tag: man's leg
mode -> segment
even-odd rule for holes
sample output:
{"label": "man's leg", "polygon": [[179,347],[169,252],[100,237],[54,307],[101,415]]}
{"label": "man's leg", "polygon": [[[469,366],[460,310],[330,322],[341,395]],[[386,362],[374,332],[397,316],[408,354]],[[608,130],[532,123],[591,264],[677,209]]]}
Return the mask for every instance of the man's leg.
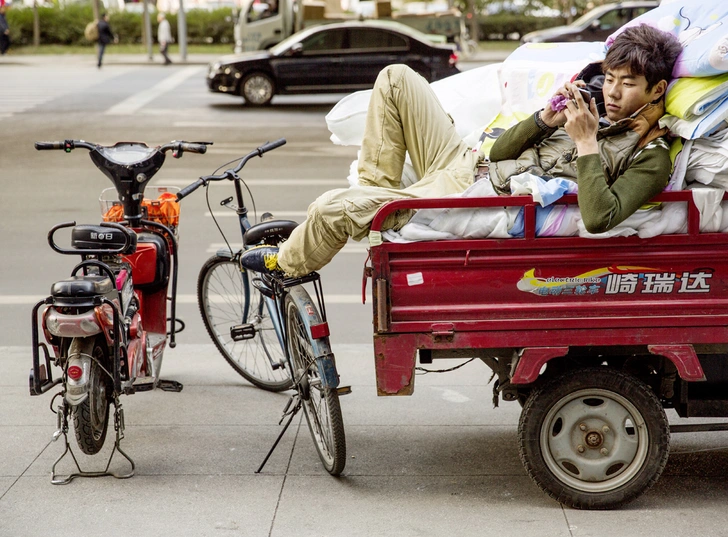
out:
{"label": "man's leg", "polygon": [[105,48],[105,44],[99,43],[98,46],[98,67],[101,68]]}
{"label": "man's leg", "polygon": [[160,52],[163,56],[165,61],[164,63],[167,64],[171,64],[172,62],[167,53],[168,49],[168,45],[169,44],[165,43],[162,45],[160,45]]}
{"label": "man's leg", "polygon": [[427,81],[411,69],[403,65],[392,65],[382,70],[377,78],[369,105],[358,168],[360,185],[399,188],[406,153],[408,151],[416,174],[421,178],[447,166],[452,160],[468,150],[455,130],[452,119],[445,111]]}
{"label": "man's leg", "polygon": [[[336,189],[323,194],[309,206],[307,218],[293,232],[287,241],[280,246],[277,262],[280,268],[291,276],[301,276],[319,269],[328,264],[347,242],[349,237],[359,241],[367,236],[372,219],[380,207],[389,201],[410,197],[403,191],[374,187],[356,187],[344,189]],[[385,222],[385,228],[397,227],[407,221],[409,215],[392,214]]]}

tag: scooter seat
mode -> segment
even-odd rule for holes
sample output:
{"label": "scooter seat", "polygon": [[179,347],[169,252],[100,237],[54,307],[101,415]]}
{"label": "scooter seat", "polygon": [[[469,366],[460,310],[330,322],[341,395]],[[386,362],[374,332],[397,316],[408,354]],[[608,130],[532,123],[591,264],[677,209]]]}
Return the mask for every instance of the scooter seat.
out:
{"label": "scooter seat", "polygon": [[272,245],[276,245],[289,237],[293,230],[297,227],[298,223],[294,221],[286,220],[269,220],[251,227],[244,233],[244,245],[250,246],[262,243]]}
{"label": "scooter seat", "polygon": [[108,294],[114,290],[114,286],[111,280],[106,276],[88,275],[86,276],[75,276],[54,283],[51,288],[51,296],[58,298],[88,298],[100,295]]}

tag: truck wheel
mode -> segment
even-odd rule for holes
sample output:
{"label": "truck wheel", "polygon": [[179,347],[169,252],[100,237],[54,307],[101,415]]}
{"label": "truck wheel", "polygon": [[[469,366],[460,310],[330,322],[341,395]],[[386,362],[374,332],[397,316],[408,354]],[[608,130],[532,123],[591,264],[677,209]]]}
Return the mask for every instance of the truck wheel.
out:
{"label": "truck wheel", "polygon": [[263,73],[252,73],[245,77],[241,84],[240,92],[248,105],[253,106],[264,106],[270,103],[275,93],[275,86],[271,77]]}
{"label": "truck wheel", "polygon": [[630,375],[608,368],[589,368],[566,372],[533,391],[524,405],[518,428],[520,457],[529,475],[545,493],[567,506],[586,509],[610,509],[629,502],[650,488],[658,479],[667,463],[669,448],[669,425],[662,405],[648,386]]}

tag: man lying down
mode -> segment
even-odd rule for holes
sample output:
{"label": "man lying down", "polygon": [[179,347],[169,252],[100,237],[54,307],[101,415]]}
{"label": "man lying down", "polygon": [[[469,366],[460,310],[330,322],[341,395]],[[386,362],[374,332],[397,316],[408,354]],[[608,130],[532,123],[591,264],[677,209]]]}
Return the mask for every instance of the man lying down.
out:
{"label": "man lying down", "polygon": [[[246,251],[240,261],[244,267],[259,272],[282,272],[290,276],[301,276],[324,267],[351,237],[357,241],[366,237],[375,214],[387,202],[400,199],[443,197],[465,191],[476,180],[489,179],[498,193],[510,193],[509,179],[526,171],[538,176],[572,179],[578,183],[578,200],[584,227],[592,234],[613,229],[666,187],[671,171],[669,148],[663,136],[668,132],[657,124],[665,111],[664,98],[675,62],[682,49],[675,36],[641,24],[624,30],[614,41],[600,67],[604,76],[601,95],[605,112],[600,116],[596,99],[582,96],[583,80],[564,84],[546,107],[500,135],[490,150],[490,162],[467,146],[457,134],[450,116],[445,112],[426,80],[404,65],[387,66],[377,78],[370,101],[358,165],[359,187],[328,191],[310,205],[307,218],[279,248],[264,245]],[[387,217],[383,229],[399,229],[411,219],[413,211],[397,211]],[[419,181],[400,189],[403,166],[408,152]]]}

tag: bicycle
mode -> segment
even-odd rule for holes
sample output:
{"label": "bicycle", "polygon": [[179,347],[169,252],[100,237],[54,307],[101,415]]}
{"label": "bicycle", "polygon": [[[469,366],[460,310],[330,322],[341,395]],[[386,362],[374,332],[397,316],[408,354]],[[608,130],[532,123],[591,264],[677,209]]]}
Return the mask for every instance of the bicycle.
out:
{"label": "bicycle", "polygon": [[[254,273],[240,265],[240,256],[243,250],[259,244],[278,244],[286,240],[298,223],[292,221],[267,218],[255,225],[250,224],[242,190],[244,184],[252,200],[252,194],[238,174],[248,160],[284,145],[287,140],[281,139],[263,145],[240,159],[236,166],[218,175],[203,176],[177,193],[177,201],[201,187],[217,181],[229,180],[234,183],[235,196],[224,199],[220,205],[237,212],[244,248],[234,252],[219,226],[219,230],[228,247],[219,251],[203,265],[198,278],[198,302],[205,326],[215,345],[234,369],[253,384],[269,391],[281,391],[291,388],[295,389],[284,410],[281,422],[288,416],[287,422],[258,470],[260,472],[298,411],[302,408],[319,456],[326,470],[334,476],[343,472],[346,460],[345,434],[339,396],[350,392],[348,387],[339,388],[339,378],[329,340],[329,333],[320,276],[315,272],[300,278],[288,278]],[[307,293],[304,284],[313,284],[316,301]]]}

